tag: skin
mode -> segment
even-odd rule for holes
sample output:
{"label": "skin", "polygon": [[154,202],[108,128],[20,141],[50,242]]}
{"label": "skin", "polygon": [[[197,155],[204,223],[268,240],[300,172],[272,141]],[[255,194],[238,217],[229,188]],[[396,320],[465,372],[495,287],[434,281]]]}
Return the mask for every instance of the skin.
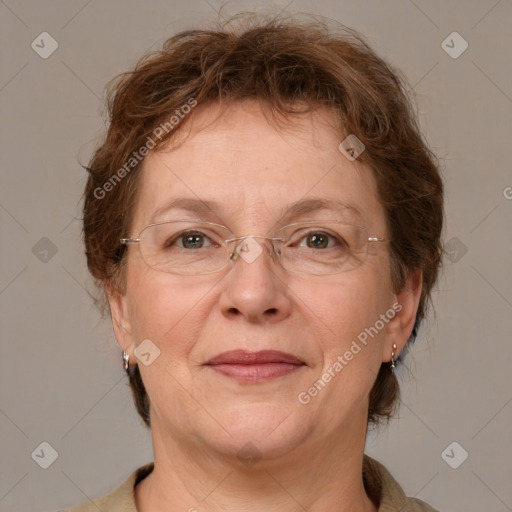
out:
{"label": "skin", "polygon": [[[404,289],[398,295],[392,291],[387,243],[370,244],[369,256],[362,266],[344,273],[326,276],[305,276],[285,272],[265,251],[252,264],[240,260],[218,273],[200,276],[181,276],[150,269],[141,258],[137,245],[129,246],[125,295],[109,292],[114,332],[119,345],[130,355],[130,364],[137,362],[134,350],[144,339],[149,339],[160,349],[160,355],[150,366],[138,365],[150,399],[155,470],[134,489],[138,511],[188,510],[207,511],[374,511],[378,508],[366,495],[361,474],[367,426],[368,397],[381,363],[390,361],[393,342],[402,350],[412,330],[421,290],[421,273],[411,273]],[[334,198],[358,206],[370,236],[386,236],[385,216],[371,171],[359,162],[350,162],[337,150],[340,141],[329,109],[294,118],[291,126],[281,130],[269,123],[259,103],[249,100],[224,107],[220,118],[217,104],[198,106],[177,135],[181,144],[146,157],[130,235],[134,237],[153,220],[155,210],[177,196],[221,201],[223,208],[212,221],[228,226],[237,236],[248,234],[267,235],[278,222],[284,205],[308,197]],[[306,363],[298,372],[262,383],[241,383],[212,371],[203,364],[217,354],[234,349],[257,350],[274,349],[294,354]],[[376,322],[396,302],[403,308],[306,406],[298,402],[297,395],[311,387],[364,330]],[[249,442],[256,447],[261,458],[251,466],[243,463],[236,454]],[[334,214],[322,211],[297,220],[328,219]],[[173,218],[194,215],[180,211]]]}

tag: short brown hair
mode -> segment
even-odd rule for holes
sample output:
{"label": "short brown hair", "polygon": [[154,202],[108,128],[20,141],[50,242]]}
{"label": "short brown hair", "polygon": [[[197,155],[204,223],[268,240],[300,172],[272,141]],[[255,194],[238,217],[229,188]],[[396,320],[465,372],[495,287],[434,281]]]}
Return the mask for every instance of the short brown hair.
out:
{"label": "short brown hair", "polygon": [[[144,145],[156,128],[176,110],[193,98],[198,105],[213,101],[235,101],[255,99],[270,106],[272,112],[289,119],[297,112],[311,111],[326,106],[333,112],[341,137],[354,133],[367,147],[358,159],[372,168],[380,200],[385,210],[388,233],[390,238],[391,278],[395,294],[401,291],[411,270],[420,269],[423,274],[423,286],[415,323],[409,342],[414,341],[429,304],[432,288],[437,278],[442,252],[440,240],[443,222],[443,185],[439,173],[437,160],[422,137],[403,76],[377,55],[357,32],[339,24],[334,31],[323,22],[259,17],[246,19],[233,28],[230,22],[212,29],[184,31],[168,39],[161,50],[144,56],[133,71],[120,75],[108,85],[107,94],[110,123],[106,137],[94,153],[87,167],[89,174],[84,196],[83,231],[88,267],[101,293],[97,303],[104,313],[106,309],[106,286],[124,294],[124,254],[118,240],[129,233],[138,186],[140,162],[116,181],[112,181],[137,149]],[[368,421],[374,423],[392,416],[399,397],[399,383],[387,364],[383,363],[370,394]],[[145,424],[149,427],[149,401],[137,365],[130,366],[129,377],[136,407]],[[181,123],[157,141],[155,151],[162,147],[185,123]],[[104,185],[110,180],[107,194]]]}

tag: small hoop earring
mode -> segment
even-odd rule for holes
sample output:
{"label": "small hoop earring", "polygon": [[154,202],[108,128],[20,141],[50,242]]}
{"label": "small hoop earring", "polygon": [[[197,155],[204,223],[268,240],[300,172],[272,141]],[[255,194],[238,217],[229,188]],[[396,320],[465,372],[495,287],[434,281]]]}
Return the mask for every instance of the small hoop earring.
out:
{"label": "small hoop earring", "polygon": [[124,350],[123,352],[123,367],[125,371],[128,371],[129,365],[129,360],[130,356]]}
{"label": "small hoop earring", "polygon": [[390,365],[391,370],[394,370],[395,366],[395,351],[397,348],[397,346],[395,342],[392,346],[391,362]]}

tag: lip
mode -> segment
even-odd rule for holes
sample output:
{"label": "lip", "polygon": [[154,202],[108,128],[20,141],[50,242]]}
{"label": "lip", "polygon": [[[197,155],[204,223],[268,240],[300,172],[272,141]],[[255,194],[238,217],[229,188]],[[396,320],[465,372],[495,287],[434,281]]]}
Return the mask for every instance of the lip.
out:
{"label": "lip", "polygon": [[292,354],[274,350],[264,350],[256,352],[252,352],[244,350],[232,350],[220,354],[214,357],[207,362],[206,365],[232,364],[237,365],[253,365],[273,363],[286,363],[296,365],[302,365],[305,363]]}
{"label": "lip", "polygon": [[234,350],[219,354],[208,361],[205,365],[209,367],[214,371],[228,377],[241,381],[251,382],[266,381],[287,375],[297,371],[306,364],[303,361],[291,354],[279,351],[271,350],[266,350],[257,352],[253,352],[242,350]]}

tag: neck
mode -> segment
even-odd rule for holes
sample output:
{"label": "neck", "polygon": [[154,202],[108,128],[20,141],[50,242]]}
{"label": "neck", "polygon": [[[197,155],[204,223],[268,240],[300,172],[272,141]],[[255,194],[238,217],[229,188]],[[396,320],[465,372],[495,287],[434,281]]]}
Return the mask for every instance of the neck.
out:
{"label": "neck", "polygon": [[320,512],[333,509],[339,512],[376,512],[377,508],[365,492],[362,476],[362,470],[365,435],[355,438],[351,435],[339,434],[332,439],[324,438],[315,446],[303,444],[285,456],[274,459],[262,459],[253,463],[243,464],[238,458],[204,451],[204,447],[188,444],[186,440],[176,441],[176,436],[164,435],[159,426],[152,426],[153,446],[155,457],[154,471],[136,486],[135,493],[138,512],[179,510],[193,512],[219,512],[229,510],[237,510],[247,512],[278,512]]}

